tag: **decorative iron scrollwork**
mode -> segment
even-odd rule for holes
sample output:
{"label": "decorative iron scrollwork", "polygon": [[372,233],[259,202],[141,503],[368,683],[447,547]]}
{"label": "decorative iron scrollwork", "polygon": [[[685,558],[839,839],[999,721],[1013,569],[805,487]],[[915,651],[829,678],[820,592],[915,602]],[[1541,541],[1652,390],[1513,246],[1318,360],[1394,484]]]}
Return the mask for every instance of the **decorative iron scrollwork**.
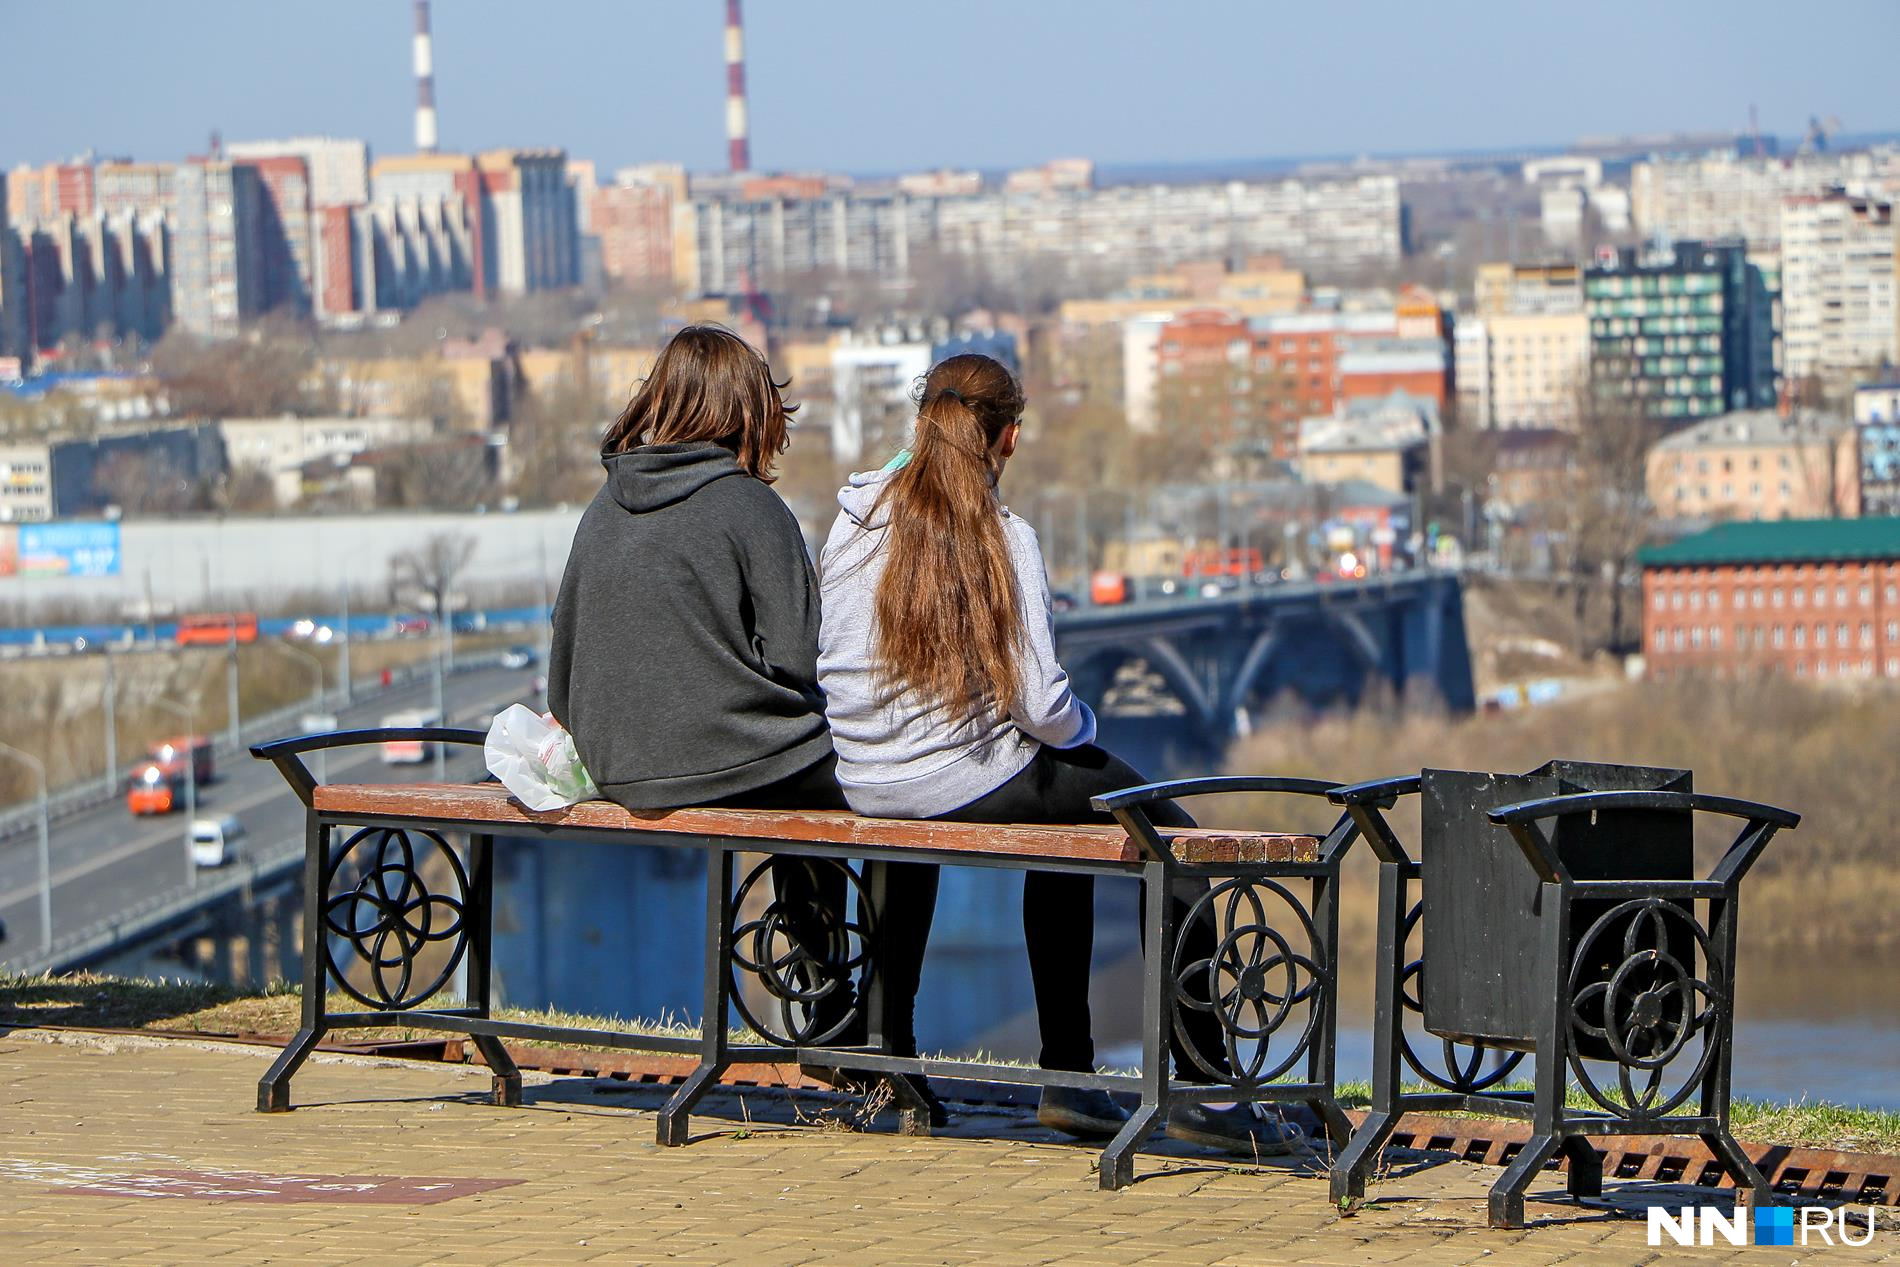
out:
{"label": "decorative iron scrollwork", "polygon": [[[1452,1093],[1476,1094],[1497,1086],[1511,1075],[1524,1060],[1524,1051],[1505,1052],[1479,1043],[1440,1038],[1442,1066],[1429,1066],[1413,1045],[1402,1019],[1399,1028],[1400,1053],[1405,1065],[1421,1078]],[[1421,932],[1422,902],[1413,902],[1398,932],[1397,945],[1402,964],[1398,985],[1398,994],[1402,1010],[1422,1019],[1424,1010],[1422,997],[1423,957],[1410,957],[1413,937]]]}
{"label": "decorative iron scrollwork", "polygon": [[[1324,1021],[1331,965],[1306,907],[1285,887],[1271,879],[1238,877],[1216,883],[1193,902],[1181,926],[1184,930],[1203,920],[1214,921],[1217,940],[1212,954],[1190,960],[1191,947],[1185,938],[1177,942],[1172,967],[1174,1025],[1192,1061],[1211,1079],[1248,1092],[1285,1074],[1309,1051]],[[1218,1068],[1192,1039],[1189,1013],[1210,1014],[1219,1027],[1227,1068]],[[1290,1022],[1298,1023],[1290,1046],[1274,1061],[1274,1038],[1290,1028]]]}
{"label": "decorative iron scrollwork", "polygon": [[[824,1045],[862,1022],[862,1002],[853,989],[853,979],[873,958],[876,941],[876,916],[859,876],[842,860],[817,857],[779,857],[757,865],[741,882],[731,902],[730,996],[734,1007],[754,1032],[767,1041],[780,1046]],[[739,986],[738,970],[748,973],[764,989],[769,1006],[756,1009]],[[775,879],[770,898],[755,916],[747,913],[767,877]],[[846,918],[845,898],[855,896],[856,919]]]}
{"label": "decorative iron scrollwork", "polygon": [[[1624,902],[1601,914],[1577,944],[1570,974],[1570,1025],[1577,1038],[1569,1062],[1581,1086],[1594,1102],[1618,1116],[1644,1121],[1667,1115],[1697,1091],[1721,1044],[1728,1001],[1724,982],[1704,981],[1693,972],[1693,957],[1705,964],[1715,963],[1706,933],[1689,911],[1665,898],[1649,896]],[[1616,1095],[1600,1086],[1574,1048],[1587,1038],[1607,1045],[1617,1071]],[[1675,1090],[1664,1092],[1665,1072],[1697,1035],[1703,1036],[1698,1057]],[[1604,956],[1597,943],[1611,937],[1620,943],[1620,959],[1606,977],[1601,974]],[[1692,957],[1691,964],[1681,961],[1685,948]]]}
{"label": "decorative iron scrollwork", "polygon": [[[447,985],[467,951],[469,885],[463,862],[441,835],[423,828],[367,828],[356,832],[330,853],[323,886],[324,955],[330,976],[338,988],[363,1005],[377,1010],[398,1011],[414,1008]],[[446,877],[445,891],[431,891],[428,871]],[[339,944],[351,947],[354,962],[346,964],[338,960]],[[350,969],[366,966],[366,986],[353,981]],[[354,885],[338,891],[338,879],[354,875]],[[416,984],[422,972],[430,972],[423,984]]]}

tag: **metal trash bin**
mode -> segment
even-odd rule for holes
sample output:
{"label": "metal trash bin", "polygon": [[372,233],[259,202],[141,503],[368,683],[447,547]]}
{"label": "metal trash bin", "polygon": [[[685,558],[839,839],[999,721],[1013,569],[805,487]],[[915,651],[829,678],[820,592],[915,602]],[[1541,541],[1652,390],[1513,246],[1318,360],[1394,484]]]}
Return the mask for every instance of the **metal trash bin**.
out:
{"label": "metal trash bin", "polygon": [[[1691,792],[1692,774],[1685,770],[1553,760],[1521,776],[1428,769],[1420,775],[1423,968],[1421,987],[1424,1029],[1438,1037],[1505,1050],[1532,1051],[1543,1008],[1538,989],[1512,969],[1535,960],[1540,932],[1539,881],[1508,828],[1489,821],[1488,812],[1511,804],[1585,792],[1622,791]],[[1551,842],[1575,878],[1590,880],[1639,879],[1687,880],[1693,875],[1693,825],[1689,811],[1618,810],[1558,819]],[[1571,948],[1615,903],[1610,899],[1586,899],[1576,902],[1571,919]],[[1597,937],[1586,984],[1609,980],[1621,933]],[[1588,1035],[1578,1054],[1594,1059],[1614,1058],[1606,1040]],[[1672,926],[1666,934],[1677,958],[1694,952],[1693,937]]]}
{"label": "metal trash bin", "polygon": [[[1799,815],[1772,806],[1691,792],[1689,771],[1557,761],[1522,776],[1435,771],[1347,787],[1333,793],[1367,838],[1380,863],[1373,1089],[1369,1112],[1332,1168],[1332,1197],[1346,1210],[1362,1199],[1380,1151],[1406,1112],[1471,1112],[1530,1120],[1535,1132],[1490,1190],[1489,1219],[1493,1226],[1522,1227],[1525,1190],[1546,1164],[1563,1154],[1571,1196],[1600,1194],[1603,1159],[1590,1140],[1606,1135],[1696,1135],[1757,1204],[1773,1204],[1775,1194],[1732,1137],[1729,1114],[1738,885],[1777,831],[1798,825]],[[1691,818],[1696,812],[1746,821],[1707,878],[1695,878]],[[1400,796],[1420,794],[1422,853],[1414,859],[1383,816]],[[1534,1091],[1501,1089],[1528,1055],[1536,1057]],[[1404,1032],[1408,1011],[1442,1044],[1442,1059]],[[1572,1107],[1566,1099],[1573,1084],[1591,1107]],[[1423,1092],[1402,1090],[1407,1075],[1429,1084]]]}

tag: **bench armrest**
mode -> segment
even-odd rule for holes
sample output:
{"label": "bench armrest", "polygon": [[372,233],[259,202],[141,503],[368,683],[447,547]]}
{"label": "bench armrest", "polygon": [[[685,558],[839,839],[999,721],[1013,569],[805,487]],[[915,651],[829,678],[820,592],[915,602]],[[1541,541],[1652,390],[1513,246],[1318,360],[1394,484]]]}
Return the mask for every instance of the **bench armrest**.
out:
{"label": "bench armrest", "polygon": [[271,761],[306,807],[310,806],[316,781],[300,758],[304,753],[332,748],[400,741],[434,742],[480,746],[486,743],[486,733],[472,729],[445,727],[415,727],[337,731],[295,737],[252,746],[249,751],[254,758]]}
{"label": "bench armrest", "polygon": [[[1210,776],[1145,784],[1092,798],[1091,804],[1098,810],[1112,814],[1145,851],[1156,857],[1171,857],[1161,834],[1141,807],[1155,802],[1189,796],[1234,793],[1277,793],[1329,798],[1340,785],[1326,780],[1276,776]],[[1321,842],[1321,862],[1330,865],[1356,838],[1360,830],[1348,815],[1342,814]]]}
{"label": "bench armrest", "polygon": [[1344,805],[1368,805],[1383,809],[1391,807],[1400,796],[1419,793],[1421,785],[1421,775],[1409,775],[1392,777],[1336,787],[1329,795],[1334,803]]}
{"label": "bench armrest", "polygon": [[1568,881],[1570,876],[1545,834],[1537,825],[1540,820],[1605,810],[1633,810],[1703,812],[1744,819],[1747,823],[1711,873],[1710,879],[1723,884],[1736,882],[1748,871],[1777,829],[1798,827],[1801,817],[1798,813],[1766,804],[1708,794],[1658,791],[1610,791],[1575,793],[1521,802],[1486,811],[1491,822],[1508,828],[1533,867],[1546,882]]}
{"label": "bench armrest", "polygon": [[1188,796],[1236,792],[1283,793],[1324,797],[1332,794],[1339,784],[1324,780],[1266,776],[1212,776],[1151,783],[1121,790],[1091,799],[1097,810],[1111,813],[1125,806],[1150,803],[1154,801]]}

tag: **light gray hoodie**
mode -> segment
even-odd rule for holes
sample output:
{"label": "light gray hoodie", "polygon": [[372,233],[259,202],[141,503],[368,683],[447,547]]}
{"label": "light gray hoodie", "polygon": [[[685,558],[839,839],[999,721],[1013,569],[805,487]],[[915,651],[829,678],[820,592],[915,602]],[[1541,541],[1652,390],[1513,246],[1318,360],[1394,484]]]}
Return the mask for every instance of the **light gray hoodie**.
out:
{"label": "light gray hoodie", "polygon": [[841,510],[821,555],[821,621],[818,672],[838,763],[837,776],[850,806],[859,814],[922,819],[954,811],[1000,786],[1030,763],[1042,743],[1063,749],[1093,742],[1097,727],[1091,710],[1074,695],[1055,655],[1050,595],[1034,528],[999,504],[1020,596],[1022,693],[1007,720],[985,717],[961,722],[927,707],[910,691],[882,700],[874,683],[875,593],[884,569],[888,510],[876,503],[894,468],[854,475],[839,494]]}

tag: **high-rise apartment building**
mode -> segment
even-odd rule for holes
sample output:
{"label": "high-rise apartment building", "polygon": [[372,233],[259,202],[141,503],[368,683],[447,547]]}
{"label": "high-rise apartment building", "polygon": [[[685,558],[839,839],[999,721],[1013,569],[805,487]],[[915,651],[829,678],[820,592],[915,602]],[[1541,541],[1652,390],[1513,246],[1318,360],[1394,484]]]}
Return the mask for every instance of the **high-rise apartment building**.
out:
{"label": "high-rise apartment building", "polygon": [[[373,195],[378,207],[413,204],[420,222],[463,224],[473,244],[470,261],[471,287],[477,295],[518,294],[573,285],[578,280],[579,234],[574,190],[568,181],[566,153],[560,150],[494,150],[473,157],[440,153],[378,159],[372,171]],[[442,204],[460,202],[459,217]]]}
{"label": "high-rise apartment building", "polygon": [[1897,335],[1895,223],[1891,202],[1834,191],[1823,195],[1805,195],[1788,198],[1781,211],[1781,277],[1784,372],[1791,379],[1852,374],[1900,360]]}
{"label": "high-rise apartment building", "polygon": [[1474,283],[1475,310],[1480,317],[1574,313],[1583,312],[1583,267],[1575,262],[1537,265],[1495,262],[1478,265]]}
{"label": "high-rise apartment building", "polygon": [[20,242],[12,226],[7,172],[0,172],[0,359],[8,360],[10,369],[23,369],[28,352],[25,319],[24,262]]}
{"label": "high-rise apartment building", "polygon": [[1575,264],[1527,265],[1488,262],[1478,268],[1474,288],[1476,315],[1459,319],[1453,332],[1460,417],[1468,425],[1490,428],[1570,428],[1575,426],[1577,395],[1587,377],[1590,351],[1590,323],[1584,311],[1583,267]]}
{"label": "high-rise apartment building", "polygon": [[1832,186],[1863,194],[1900,193],[1900,151],[1891,150],[1753,158],[1719,155],[1693,159],[1655,159],[1634,164],[1631,174],[1632,213],[1637,227],[1644,235],[1706,240],[1739,237],[1753,246],[1770,245],[1780,237],[1782,203],[1790,196],[1819,195]]}
{"label": "high-rise apartment building", "polygon": [[313,206],[309,173],[304,159],[293,154],[237,160],[236,164],[256,171],[261,197],[259,234],[262,248],[263,307],[307,314],[311,310],[316,272]]}
{"label": "high-rise apartment building", "polygon": [[172,290],[174,319],[185,329],[201,335],[228,336],[236,334],[242,322],[265,310],[267,297],[264,234],[265,194],[256,170],[244,164],[212,159],[195,159],[178,165],[174,172],[172,232]]}
{"label": "high-rise apartment building", "polygon": [[225,154],[236,161],[290,157],[301,159],[306,167],[312,207],[357,206],[370,201],[368,145],[360,139],[334,138],[325,136],[237,142],[226,144]]}
{"label": "high-rise apartment building", "polygon": [[64,163],[46,164],[36,168],[21,164],[11,171],[7,184],[6,217],[16,224],[52,218],[62,214],[89,215],[94,209],[94,161],[89,153]]}
{"label": "high-rise apartment building", "polygon": [[1759,268],[1750,262],[1742,242],[1686,242],[1641,248],[1600,248],[1584,276],[1585,303],[1590,325],[1590,381],[1599,398],[1636,401],[1646,416],[1669,422],[1685,422],[1742,409],[1772,407],[1776,402],[1776,382],[1770,342],[1760,336],[1772,330],[1772,301]]}
{"label": "high-rise apartment building", "polygon": [[599,240],[603,275],[628,286],[671,285],[674,273],[673,223],[675,202],[671,191],[661,184],[617,184],[597,189],[592,196],[590,215],[593,233]]}
{"label": "high-rise apartment building", "polygon": [[17,331],[23,349],[52,350],[68,337],[131,336],[155,342],[169,322],[171,306],[167,226],[163,215],[96,210],[85,217],[66,213],[22,226],[19,248],[22,298],[26,300]]}
{"label": "high-rise apartment building", "polygon": [[170,215],[172,207],[176,165],[169,163],[139,163],[120,161],[100,163],[94,171],[93,184],[98,208],[108,213],[129,212],[140,215]]}
{"label": "high-rise apartment building", "polygon": [[503,150],[487,151],[477,157],[484,206],[482,218],[484,269],[498,293],[517,295],[575,285],[579,278],[578,222],[575,194],[567,179],[567,158],[564,150]]}
{"label": "high-rise apartment building", "polygon": [[1369,175],[1353,180],[1123,186],[1100,189],[1050,187],[1034,192],[919,197],[892,191],[834,191],[817,198],[695,196],[690,205],[691,231],[676,236],[676,248],[695,256],[694,289],[710,294],[733,293],[746,277],[757,283],[818,268],[907,276],[915,255],[931,252],[962,256],[1001,274],[1040,264],[1087,276],[1112,259],[1121,270],[1155,271],[1189,259],[1224,259],[1272,253],[1292,263],[1377,268],[1397,263],[1403,249],[1403,218],[1396,179]]}

